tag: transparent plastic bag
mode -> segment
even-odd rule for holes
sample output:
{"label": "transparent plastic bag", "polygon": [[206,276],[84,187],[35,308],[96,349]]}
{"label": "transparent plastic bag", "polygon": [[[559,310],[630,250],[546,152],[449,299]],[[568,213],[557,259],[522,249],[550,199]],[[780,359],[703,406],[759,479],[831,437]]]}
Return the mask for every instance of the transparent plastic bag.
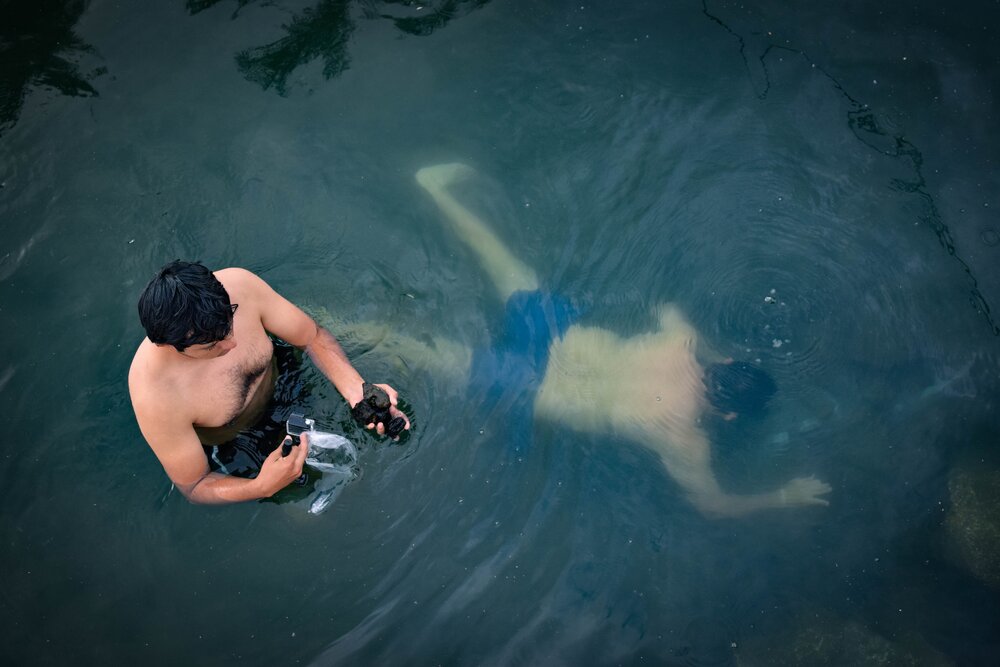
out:
{"label": "transparent plastic bag", "polygon": [[308,500],[310,504],[307,511],[311,514],[318,515],[327,509],[346,486],[357,477],[358,451],[354,444],[343,436],[321,431],[311,430],[307,433],[309,445],[306,464],[321,474],[321,478],[315,482],[314,489]]}

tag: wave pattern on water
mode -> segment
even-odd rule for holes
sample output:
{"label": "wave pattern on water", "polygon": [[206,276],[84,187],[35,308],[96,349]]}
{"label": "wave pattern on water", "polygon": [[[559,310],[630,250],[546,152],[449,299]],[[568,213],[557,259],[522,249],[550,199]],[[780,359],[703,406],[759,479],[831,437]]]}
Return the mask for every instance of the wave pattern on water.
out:
{"label": "wave pattern on water", "polygon": [[[1000,327],[994,319],[988,301],[979,288],[979,283],[970,266],[957,251],[951,231],[928,188],[923,171],[924,159],[919,149],[903,135],[902,131],[893,125],[891,119],[882,117],[873,109],[852,96],[836,78],[801,50],[786,45],[768,44],[758,58],[763,81],[756,85],[758,99],[766,99],[773,87],[767,58],[773,53],[784,53],[799,57],[803,63],[822,74],[849,103],[848,124],[857,139],[870,148],[886,156],[904,160],[912,172],[910,179],[895,179],[893,186],[902,192],[917,196],[925,209],[919,218],[931,228],[939,243],[954,260],[971,283],[968,292],[970,305],[984,318],[994,336],[1000,336]],[[750,76],[755,79],[747,53],[746,40],[708,9],[708,0],[701,0],[704,14],[735,37],[740,45],[740,54]]]}

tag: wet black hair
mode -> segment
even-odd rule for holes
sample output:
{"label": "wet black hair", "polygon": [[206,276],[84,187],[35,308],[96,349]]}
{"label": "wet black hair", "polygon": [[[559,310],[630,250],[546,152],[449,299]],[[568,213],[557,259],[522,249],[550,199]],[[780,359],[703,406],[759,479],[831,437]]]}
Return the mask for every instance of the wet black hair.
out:
{"label": "wet black hair", "polygon": [[229,295],[223,286],[208,269],[199,262],[187,262],[176,260],[164,266],[147,285],[140,296],[138,303],[139,317],[150,341],[159,344],[170,344],[180,352],[192,345],[216,342],[227,337],[232,329],[233,316]]}
{"label": "wet black hair", "polygon": [[772,377],[764,370],[747,362],[714,363],[706,369],[704,381],[709,402],[722,413],[735,413],[742,417],[762,417],[769,401],[776,391],[777,387]]}

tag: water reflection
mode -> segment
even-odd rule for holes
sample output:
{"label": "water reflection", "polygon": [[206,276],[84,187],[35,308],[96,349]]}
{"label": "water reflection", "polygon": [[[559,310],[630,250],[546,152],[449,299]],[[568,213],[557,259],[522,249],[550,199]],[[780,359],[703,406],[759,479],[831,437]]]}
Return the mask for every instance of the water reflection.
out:
{"label": "water reflection", "polygon": [[[350,66],[348,43],[356,27],[352,14],[353,0],[323,0],[294,15],[290,22],[282,26],[286,36],[273,42],[241,51],[236,56],[237,66],[246,79],[256,83],[266,90],[273,87],[282,97],[288,94],[288,78],[299,67],[319,58],[323,60],[322,76],[328,80],[337,76]],[[370,2],[359,2],[362,17],[371,20],[390,20],[398,31],[411,35],[427,36],[456,19],[487,4],[491,0],[442,0],[438,2],[417,2],[413,0],[384,0],[380,3]],[[218,4],[221,0],[187,0],[186,6],[192,15]],[[237,0],[238,5],[232,17],[237,16],[240,10],[254,0]]]}
{"label": "water reflection", "polygon": [[753,67],[749,58],[746,38],[710,10],[707,0],[702,0],[702,11],[705,16],[725,30],[738,41],[740,55],[759,99],[766,99],[773,85],[768,64],[769,57],[774,53],[800,57],[812,68],[823,75],[849,104],[848,125],[858,140],[882,155],[907,161],[912,174],[912,180],[893,179],[892,187],[899,192],[916,195],[921,201],[924,209],[919,219],[928,225],[935,234],[939,243],[958,264],[969,280],[969,303],[985,320],[994,336],[1000,336],[1000,325],[994,320],[989,303],[980,289],[978,280],[971,267],[957,251],[952,232],[944,220],[936,203],[929,191],[923,169],[924,159],[921,151],[898,130],[894,129],[869,106],[852,96],[836,77],[812,60],[806,52],[794,47],[768,43],[760,52]]}
{"label": "water reflection", "polygon": [[347,43],[355,27],[350,15],[349,0],[324,0],[313,7],[294,17],[291,22],[283,27],[287,35],[283,38],[265,45],[240,52],[236,57],[237,64],[241,72],[247,79],[256,83],[266,90],[272,87],[281,95],[287,94],[287,79],[295,69],[318,58],[323,58],[323,76],[327,79],[337,76],[348,67],[350,61],[347,51]]}
{"label": "water reflection", "polygon": [[[191,14],[196,14],[212,7],[219,3],[222,0],[187,0],[186,7]],[[256,0],[236,0],[237,4],[237,9],[234,11],[233,16],[235,18],[239,11],[239,10]]]}
{"label": "water reflection", "polygon": [[[487,4],[491,0],[442,0],[423,3],[412,0],[383,0],[379,2],[362,2],[358,0],[322,0],[296,14],[282,26],[285,36],[273,42],[240,51],[236,56],[237,67],[246,79],[256,83],[266,90],[272,88],[282,96],[288,94],[288,79],[296,69],[319,58],[323,60],[323,77],[328,80],[340,75],[351,64],[347,45],[357,25],[351,13],[369,20],[389,20],[400,33],[426,37],[458,18]],[[44,0],[34,3],[9,0],[1,7],[4,20],[0,26],[0,136],[16,123],[28,91],[34,87],[48,87],[68,96],[98,96],[90,81],[108,71],[103,66],[86,73],[80,71],[79,58],[86,54],[96,55],[96,50],[74,33],[74,27],[88,6],[85,0]],[[221,0],[186,0],[185,7],[192,16],[220,4]],[[234,20],[240,11],[257,0],[235,0]],[[352,12],[355,3],[360,10]]]}
{"label": "water reflection", "polygon": [[[403,32],[414,35],[423,36],[430,35],[436,30],[445,26],[454,19],[459,17],[468,12],[486,5],[491,0],[444,0],[435,7],[419,15],[399,17],[384,14],[380,17],[392,20],[396,28]],[[413,0],[384,0],[385,4],[393,4],[408,7],[418,7],[425,3],[420,3]]]}
{"label": "water reflection", "polygon": [[76,61],[82,54],[96,54],[95,49],[77,36],[73,29],[86,7],[84,0],[39,0],[35,2],[19,2],[9,0],[0,4],[0,13],[3,17],[0,27],[0,136],[16,123],[29,89],[35,87],[47,87],[69,96],[97,96],[98,92],[88,81],[105,72],[105,68],[99,68],[88,74],[82,74]]}

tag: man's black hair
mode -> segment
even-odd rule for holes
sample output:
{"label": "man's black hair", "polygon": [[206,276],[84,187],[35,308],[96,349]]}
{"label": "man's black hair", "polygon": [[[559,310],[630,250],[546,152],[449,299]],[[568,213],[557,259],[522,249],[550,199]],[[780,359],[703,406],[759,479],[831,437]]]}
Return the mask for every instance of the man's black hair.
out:
{"label": "man's black hair", "polygon": [[713,363],[706,370],[704,379],[709,402],[722,413],[735,413],[740,416],[753,417],[762,417],[767,404],[778,388],[771,376],[762,369],[747,362]]}
{"label": "man's black hair", "polygon": [[180,352],[192,345],[216,342],[227,337],[231,331],[233,319],[229,295],[223,286],[208,269],[199,262],[193,263],[176,260],[163,267],[144,289],[138,301],[139,317],[150,341],[154,343],[172,345]]}

